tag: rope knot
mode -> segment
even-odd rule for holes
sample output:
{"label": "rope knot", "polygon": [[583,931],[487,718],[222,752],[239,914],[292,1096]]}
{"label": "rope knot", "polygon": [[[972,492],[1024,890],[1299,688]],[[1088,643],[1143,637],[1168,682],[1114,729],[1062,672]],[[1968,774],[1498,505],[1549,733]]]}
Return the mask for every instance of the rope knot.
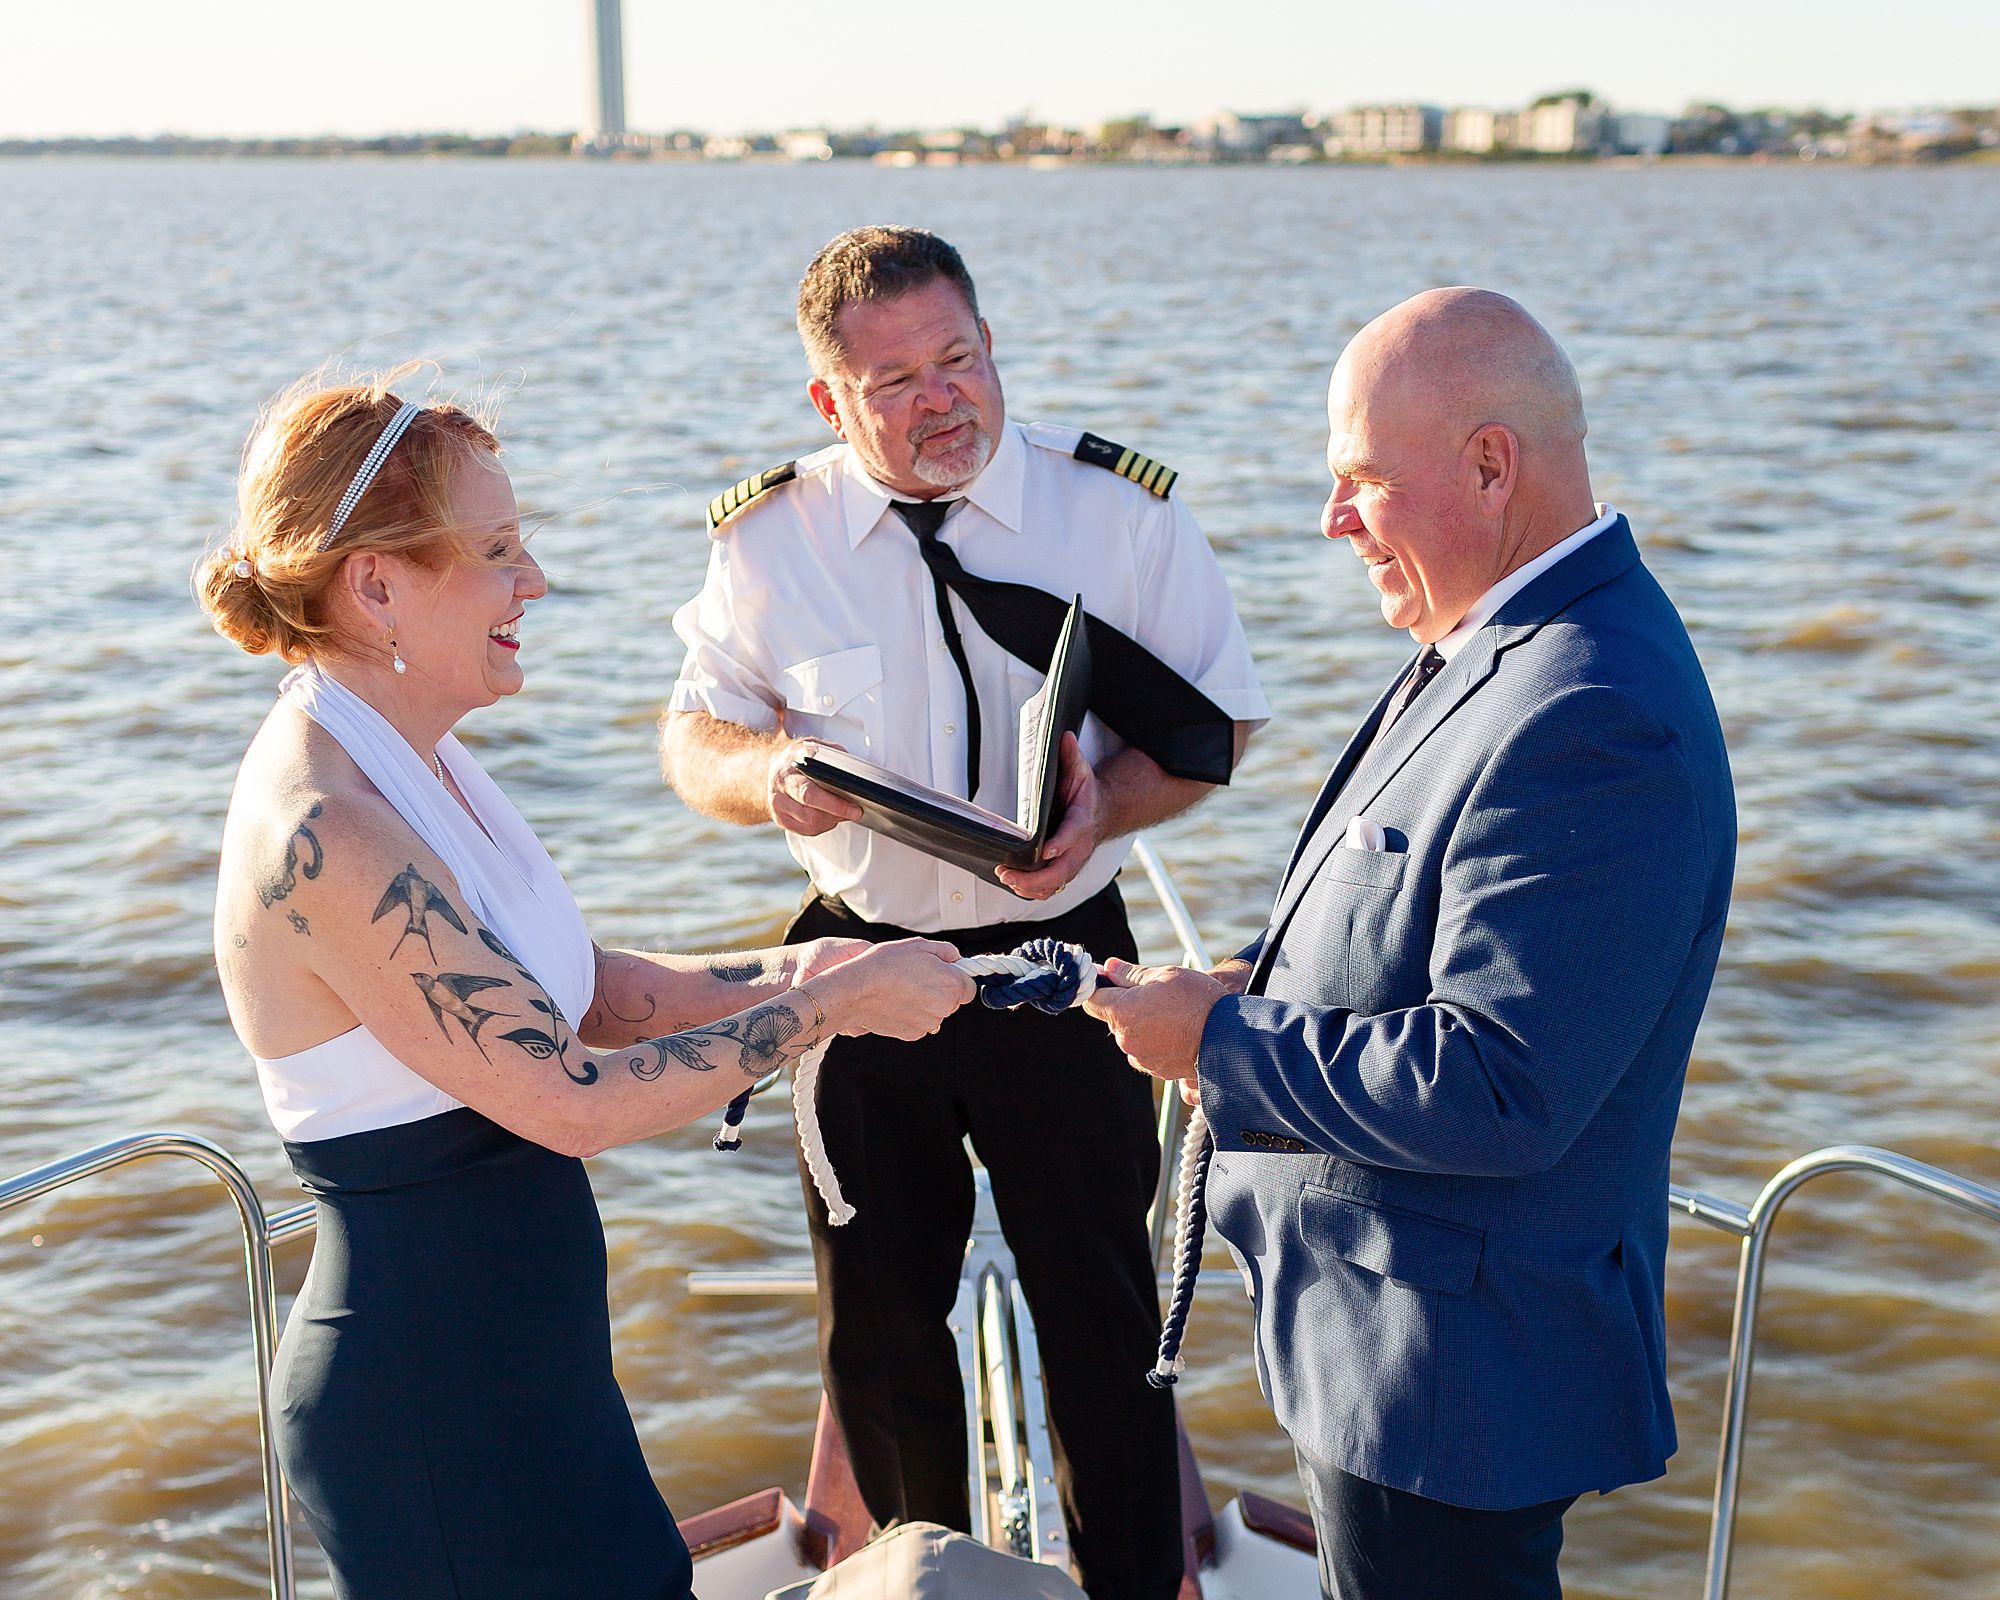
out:
{"label": "rope knot", "polygon": [[1048,1014],[1058,1014],[1088,999],[1096,984],[1096,967],[1088,952],[1078,945],[1049,938],[1040,938],[1023,943],[1007,958],[973,958],[1010,963],[1006,970],[975,974],[982,1004],[995,1009],[1011,1009],[1027,1005]]}

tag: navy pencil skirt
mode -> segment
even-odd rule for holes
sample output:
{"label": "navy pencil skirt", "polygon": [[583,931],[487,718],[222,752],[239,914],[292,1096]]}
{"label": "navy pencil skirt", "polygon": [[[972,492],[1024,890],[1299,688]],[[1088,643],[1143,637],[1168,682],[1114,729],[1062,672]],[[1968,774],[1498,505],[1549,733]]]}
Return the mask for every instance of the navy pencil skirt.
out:
{"label": "navy pencil skirt", "polygon": [[274,1378],[276,1444],[296,1500],[326,1550],[340,1600],[689,1600],[690,1555],[644,1461],[630,1414],[612,1372],[603,1231],[583,1164],[520,1138],[465,1107],[409,1124],[286,1147],[297,1173],[318,1204],[318,1235],[311,1267],[280,1344]]}

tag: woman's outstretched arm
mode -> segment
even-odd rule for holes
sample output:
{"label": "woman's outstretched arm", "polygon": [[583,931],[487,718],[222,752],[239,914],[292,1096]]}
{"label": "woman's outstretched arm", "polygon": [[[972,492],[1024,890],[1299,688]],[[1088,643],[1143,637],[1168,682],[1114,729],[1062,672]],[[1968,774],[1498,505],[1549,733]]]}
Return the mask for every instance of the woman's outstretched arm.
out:
{"label": "woman's outstretched arm", "polygon": [[794,946],[688,955],[594,947],[596,969],[594,998],[577,1030],[583,1042],[597,1049],[612,1049],[713,1020],[777,996],[869,948],[864,940],[822,939]]}
{"label": "woman's outstretched arm", "polygon": [[[311,799],[318,872],[297,878],[283,905],[252,906],[249,916],[305,917],[311,936],[280,944],[304,970],[275,975],[282,981],[321,985],[411,1071],[518,1134],[564,1153],[582,1155],[681,1126],[721,1107],[747,1085],[837,1033],[879,1033],[906,1039],[924,1035],[976,992],[947,944],[918,940],[876,946],[820,974],[694,1027],[669,1028],[611,1049],[592,1049],[495,932],[481,924],[442,862],[388,804],[365,797],[324,795]],[[704,981],[716,995],[729,986],[710,970]]]}

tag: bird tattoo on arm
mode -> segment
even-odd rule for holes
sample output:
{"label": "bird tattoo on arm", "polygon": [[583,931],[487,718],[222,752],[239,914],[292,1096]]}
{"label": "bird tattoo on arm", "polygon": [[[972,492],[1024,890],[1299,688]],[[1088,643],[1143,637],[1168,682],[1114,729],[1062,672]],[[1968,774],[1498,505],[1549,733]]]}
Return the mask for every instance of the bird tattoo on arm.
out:
{"label": "bird tattoo on arm", "polygon": [[448,1016],[456,1020],[484,1058],[491,1061],[478,1037],[481,1027],[492,1018],[512,1015],[475,1003],[472,997],[490,989],[510,987],[507,980],[483,975],[448,973],[412,973],[412,977],[445,1039],[451,1039],[444,1020]]}
{"label": "bird tattoo on arm", "polygon": [[392,879],[370,920],[378,921],[399,907],[404,911],[405,924],[389,956],[392,960],[407,937],[416,936],[423,940],[435,963],[436,958],[429,929],[428,915],[434,911],[448,924],[462,935],[467,931],[466,926],[440,889],[422,876],[411,863]]}

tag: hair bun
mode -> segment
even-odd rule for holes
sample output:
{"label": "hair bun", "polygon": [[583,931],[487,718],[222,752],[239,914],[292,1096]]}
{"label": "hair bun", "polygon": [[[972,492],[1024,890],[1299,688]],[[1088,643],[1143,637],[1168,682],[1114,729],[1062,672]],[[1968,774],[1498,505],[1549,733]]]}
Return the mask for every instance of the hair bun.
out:
{"label": "hair bun", "polygon": [[232,541],[205,553],[195,571],[195,597],[217,632],[253,656],[277,650],[284,654],[288,631],[248,558],[240,554],[240,546]]}

